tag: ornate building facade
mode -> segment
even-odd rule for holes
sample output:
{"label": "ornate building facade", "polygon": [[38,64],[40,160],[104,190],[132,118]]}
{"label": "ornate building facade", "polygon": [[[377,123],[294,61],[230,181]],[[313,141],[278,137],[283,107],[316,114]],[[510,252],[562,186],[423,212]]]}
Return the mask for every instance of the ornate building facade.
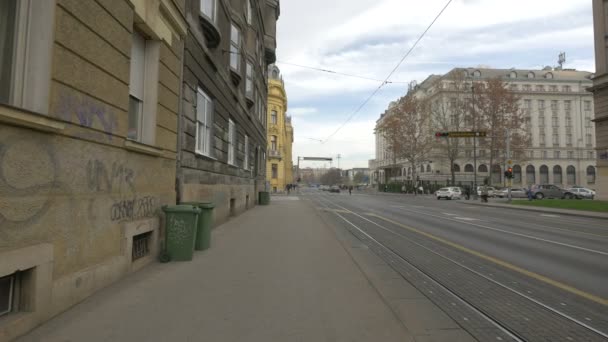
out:
{"label": "ornate building facade", "polygon": [[294,184],[293,173],[292,148],[293,140],[293,128],[291,122],[291,117],[286,115],[288,105],[286,92],[280,71],[276,65],[270,65],[269,70],[268,111],[268,130],[267,135],[268,147],[267,178],[272,192],[283,192],[286,188],[286,184]]}

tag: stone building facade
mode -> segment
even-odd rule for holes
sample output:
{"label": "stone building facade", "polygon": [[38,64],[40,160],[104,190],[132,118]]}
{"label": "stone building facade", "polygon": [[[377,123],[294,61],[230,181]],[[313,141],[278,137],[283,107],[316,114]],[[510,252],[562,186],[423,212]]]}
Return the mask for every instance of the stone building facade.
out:
{"label": "stone building facade", "polygon": [[280,74],[280,71],[276,65],[271,65],[269,69],[268,114],[268,128],[267,133],[268,149],[268,159],[266,167],[267,171],[266,177],[272,192],[281,192],[286,190],[286,184],[294,184],[292,155],[293,133],[293,128],[291,122],[291,118],[286,114],[288,106],[287,97],[283,81]]}
{"label": "stone building facade", "polygon": [[215,203],[214,220],[215,226],[256,204],[258,191],[264,190],[266,155],[266,109],[268,84],[267,66],[275,61],[276,37],[276,22],[280,13],[279,0],[187,0],[186,5],[186,19],[188,27],[184,53],[184,65],[182,79],[183,95],[180,109],[177,182],[178,201],[208,201]]}
{"label": "stone building facade", "polygon": [[[574,185],[579,185],[591,188],[596,188],[595,131],[593,120],[593,97],[587,90],[592,84],[590,72],[571,70],[560,70],[547,67],[542,70],[496,69],[455,69],[444,75],[432,75],[413,89],[416,96],[447,102],[454,96],[472,97],[470,86],[459,90],[454,87],[451,73],[466,73],[463,79],[467,82],[482,82],[491,78],[500,77],[520,99],[520,107],[524,112],[525,126],[532,141],[530,148],[526,149],[525,156],[519,160],[513,159],[514,186],[551,183],[567,187]],[[450,163],[441,149],[434,149],[427,161],[420,166],[415,175],[424,183],[447,184],[451,179]],[[413,181],[411,167],[402,161],[398,161],[399,173],[388,178],[388,169],[394,169],[393,161],[386,149],[379,148],[375,160],[370,161],[370,166],[375,171],[372,178],[374,183],[384,183],[392,181]],[[474,156],[472,139],[466,138],[453,165],[456,172],[456,183],[462,185],[472,185],[474,180]],[[504,165],[496,166],[490,176],[489,156],[491,151],[478,147],[476,152],[477,158],[477,184],[482,184],[487,178],[494,185],[504,185]],[[376,135],[376,146],[385,146],[382,135]],[[383,121],[384,114],[377,123]]]}
{"label": "stone building facade", "polygon": [[597,166],[598,176],[596,187],[596,197],[599,199],[608,200],[608,45],[605,38],[608,34],[608,2],[604,0],[593,0],[593,13],[595,45],[595,53],[596,73],[593,79],[593,86],[592,90],[594,94],[595,108],[595,126]]}
{"label": "stone building facade", "polygon": [[158,255],[161,233],[161,205],[175,203],[176,152],[177,126],[183,46],[187,28],[185,22],[185,0],[138,1],[134,0],[6,0],[0,2],[0,300],[0,341],[10,340],[81,301],[96,291],[152,261]]}

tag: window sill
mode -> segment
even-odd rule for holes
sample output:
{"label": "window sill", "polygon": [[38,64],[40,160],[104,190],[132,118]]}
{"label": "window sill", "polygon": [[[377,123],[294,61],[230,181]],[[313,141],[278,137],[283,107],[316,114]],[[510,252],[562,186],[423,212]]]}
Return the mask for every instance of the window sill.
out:
{"label": "window sill", "polygon": [[236,70],[231,67],[230,68],[231,79],[234,85],[237,86],[239,85],[242,79],[242,77]]}
{"label": "window sill", "polygon": [[21,127],[25,127],[41,131],[55,133],[64,130],[66,126],[64,123],[58,122],[48,118],[41,114],[31,112],[5,105],[0,104],[0,122],[7,124]]}
{"label": "window sill", "polygon": [[158,157],[162,155],[163,154],[163,150],[156,147],[138,142],[131,140],[125,140],[124,146],[127,150],[136,152],[149,155]]}
{"label": "window sill", "polygon": [[197,157],[209,159],[213,161],[218,161],[218,159],[211,156],[203,153],[199,151],[195,151],[195,156]]}
{"label": "window sill", "polygon": [[203,29],[203,33],[206,39],[206,44],[208,48],[215,48],[220,45],[221,39],[221,35],[217,25],[213,22],[207,17],[201,13],[199,15],[201,24]]}

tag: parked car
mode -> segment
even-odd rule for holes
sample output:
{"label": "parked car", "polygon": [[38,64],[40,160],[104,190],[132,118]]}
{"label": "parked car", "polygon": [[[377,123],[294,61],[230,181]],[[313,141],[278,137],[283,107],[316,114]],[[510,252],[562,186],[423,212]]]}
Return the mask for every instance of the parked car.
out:
{"label": "parked car", "polygon": [[[514,198],[527,198],[527,190],[522,188],[512,188],[511,191],[511,197]],[[503,198],[507,198],[508,196],[508,189],[503,189],[497,192],[496,193],[496,197]]]}
{"label": "parked car", "polygon": [[335,185],[329,188],[329,192],[334,193],[340,193],[340,187]]}
{"label": "parked car", "polygon": [[532,196],[537,199],[550,198],[567,199],[580,198],[579,196],[574,194],[573,192],[555,185],[551,184],[543,184],[541,185],[534,185],[532,188]]}
{"label": "parked car", "polygon": [[[487,187],[488,191],[488,197],[495,197],[497,190],[493,187]],[[481,186],[478,186],[477,189],[477,195],[480,196],[481,196]]]}
{"label": "parked car", "polygon": [[595,193],[596,192],[592,190],[587,188],[571,188],[567,190],[573,193],[577,198],[586,199],[594,199]]}
{"label": "parked car", "polygon": [[435,193],[438,200],[442,198],[450,199],[460,199],[462,195],[462,190],[458,187],[445,187],[447,188],[442,188],[437,191]]}

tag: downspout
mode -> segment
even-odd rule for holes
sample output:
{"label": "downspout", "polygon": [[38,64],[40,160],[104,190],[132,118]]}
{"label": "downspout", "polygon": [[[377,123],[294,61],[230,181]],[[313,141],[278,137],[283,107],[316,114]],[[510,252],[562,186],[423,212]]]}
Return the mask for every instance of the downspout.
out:
{"label": "downspout", "polygon": [[188,28],[184,37],[182,48],[181,63],[179,83],[178,102],[177,138],[177,145],[176,152],[177,150],[176,163],[176,203],[179,204],[183,198],[183,176],[181,160],[182,162],[182,140],[184,132],[183,131],[183,101],[184,103],[183,94],[184,85],[183,82],[184,65],[185,51],[186,39],[190,28]]}

